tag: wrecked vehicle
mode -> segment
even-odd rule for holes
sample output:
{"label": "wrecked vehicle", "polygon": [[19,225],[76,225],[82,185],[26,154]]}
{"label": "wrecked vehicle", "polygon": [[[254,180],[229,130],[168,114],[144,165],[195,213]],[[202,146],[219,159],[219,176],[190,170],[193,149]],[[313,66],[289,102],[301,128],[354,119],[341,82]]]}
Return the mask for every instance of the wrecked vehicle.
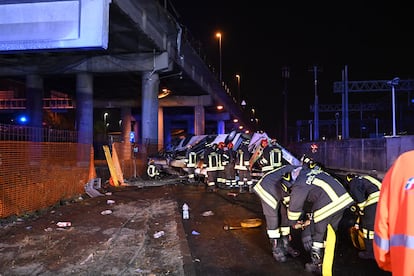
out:
{"label": "wrecked vehicle", "polygon": [[[186,177],[188,172],[186,154],[189,148],[197,154],[197,160],[201,160],[197,164],[195,171],[195,173],[198,179],[204,179],[207,174],[203,167],[204,151],[208,146],[222,142],[227,143],[232,142],[234,150],[237,150],[244,141],[248,141],[249,145],[248,148],[252,155],[252,159],[259,155],[262,149],[260,143],[264,139],[271,140],[266,133],[259,132],[251,134],[240,133],[233,131],[228,134],[206,135],[194,135],[182,138],[171,144],[168,148],[161,151],[155,156],[148,157],[147,169],[146,171],[149,178],[158,179],[171,175]],[[281,149],[282,158],[288,163],[296,165],[300,164],[300,161],[288,151],[278,144]],[[251,160],[252,175],[257,178],[261,176],[259,169],[253,164],[255,160]]]}

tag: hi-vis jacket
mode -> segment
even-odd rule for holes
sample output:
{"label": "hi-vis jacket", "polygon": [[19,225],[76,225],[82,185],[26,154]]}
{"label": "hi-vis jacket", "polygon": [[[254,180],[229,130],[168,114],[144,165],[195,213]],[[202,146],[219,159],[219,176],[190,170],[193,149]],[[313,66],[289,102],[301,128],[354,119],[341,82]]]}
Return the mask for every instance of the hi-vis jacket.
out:
{"label": "hi-vis jacket", "polygon": [[414,151],[409,151],[400,155],[384,176],[382,183],[379,200],[377,206],[374,229],[374,241],[373,246],[375,258],[377,263],[380,268],[387,271],[391,271],[393,276],[403,276],[414,275],[414,171]]}
{"label": "hi-vis jacket", "polygon": [[381,182],[377,179],[371,176],[366,175],[364,176],[359,176],[353,179],[352,180],[349,185],[350,187],[350,192],[358,206],[361,211],[363,211],[365,207],[375,204],[378,202],[381,186]]}
{"label": "hi-vis jacket", "polygon": [[265,204],[269,205],[269,207],[275,210],[280,202],[284,198],[279,198],[276,191],[280,181],[284,174],[293,170],[297,166],[289,165],[283,165],[265,174],[257,183],[253,188],[256,193]]}
{"label": "hi-vis jacket", "polygon": [[[332,215],[342,212],[347,208],[352,205],[353,200],[342,184],[336,179],[329,174],[319,169],[313,170],[303,167],[291,188],[290,201],[288,211],[288,218],[291,222],[293,224],[300,220],[303,212],[309,212],[313,213],[313,219],[316,224]],[[310,210],[304,210],[305,201],[310,203]]]}
{"label": "hi-vis jacket", "polygon": [[249,167],[250,153],[248,150],[248,146],[243,144],[240,147],[237,151],[235,163],[235,169],[240,170],[249,170]]}

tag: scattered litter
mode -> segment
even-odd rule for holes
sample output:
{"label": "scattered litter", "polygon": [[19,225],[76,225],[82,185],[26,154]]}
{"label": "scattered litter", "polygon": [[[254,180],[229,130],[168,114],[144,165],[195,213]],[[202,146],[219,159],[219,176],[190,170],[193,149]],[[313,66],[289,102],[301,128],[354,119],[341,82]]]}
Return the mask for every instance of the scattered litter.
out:
{"label": "scattered litter", "polygon": [[183,219],[189,219],[189,207],[185,202],[182,207],[183,213]]}
{"label": "scattered litter", "polygon": [[94,197],[103,196],[103,194],[98,191],[98,186],[100,189],[100,185],[101,179],[99,178],[93,178],[95,179],[91,179],[85,186],[85,191],[89,196],[93,198]]}
{"label": "scattered litter", "polygon": [[236,197],[238,194],[233,192],[228,192],[227,195],[230,196]]}
{"label": "scattered litter", "polygon": [[203,215],[205,217],[214,215],[213,211],[206,211],[202,213],[202,217]]}
{"label": "scattered litter", "polygon": [[89,254],[89,255],[85,260],[80,263],[80,265],[83,265],[90,260],[93,260],[93,253]]}
{"label": "scattered litter", "polygon": [[154,237],[155,238],[159,238],[165,234],[165,232],[163,231],[159,231],[157,232],[153,235]]}
{"label": "scattered litter", "polygon": [[32,228],[32,226],[28,226],[27,225],[26,230],[31,230]]}
{"label": "scattered litter", "polygon": [[100,213],[103,215],[107,215],[112,214],[112,210],[105,210]]}
{"label": "scattered litter", "polygon": [[194,262],[201,262],[201,260],[197,258],[196,259],[195,257]]}
{"label": "scattered litter", "polygon": [[50,232],[54,230],[50,227],[47,228],[43,230],[46,232]]}
{"label": "scattered litter", "polygon": [[200,235],[200,233],[194,230],[192,231],[192,235]]}
{"label": "scattered litter", "polygon": [[115,203],[115,201],[113,200],[108,199],[107,201],[107,205],[108,203],[110,205]]}
{"label": "scattered litter", "polygon": [[108,196],[112,195],[112,192],[107,192],[104,194]]}
{"label": "scattered litter", "polygon": [[59,227],[70,227],[71,226],[71,222],[58,222],[55,224]]}
{"label": "scattered litter", "polygon": [[139,268],[135,270],[135,272],[142,273],[150,273],[150,270],[146,270],[140,269]]}

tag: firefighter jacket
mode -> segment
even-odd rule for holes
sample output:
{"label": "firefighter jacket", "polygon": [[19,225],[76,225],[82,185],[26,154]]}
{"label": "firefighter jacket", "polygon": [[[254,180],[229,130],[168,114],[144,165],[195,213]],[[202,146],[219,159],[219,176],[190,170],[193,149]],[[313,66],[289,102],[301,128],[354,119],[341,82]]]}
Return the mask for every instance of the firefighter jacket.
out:
{"label": "firefighter jacket", "polygon": [[365,207],[375,204],[377,204],[381,187],[381,182],[377,179],[371,176],[358,176],[353,178],[349,184],[349,191],[351,195],[355,201],[360,211],[363,211]]}
{"label": "firefighter jacket", "polygon": [[[309,213],[313,213],[313,219],[316,224],[332,215],[342,212],[353,204],[353,200],[342,184],[335,178],[326,172],[319,169],[317,170],[313,170],[303,166],[291,188],[289,208],[288,209],[288,218],[293,226],[298,220],[300,220],[304,212]],[[305,203],[309,203],[310,210],[304,210]]]}
{"label": "firefighter jacket", "polygon": [[248,149],[248,145],[244,144],[242,144],[238,150],[237,150],[235,166],[235,169],[240,170],[248,170],[250,165],[250,153]]}
{"label": "firefighter jacket", "polygon": [[189,168],[195,168],[197,165],[197,153],[193,151],[190,149],[188,149],[186,153],[186,159],[185,157],[186,165]]}
{"label": "firefighter jacket", "polygon": [[214,147],[207,147],[204,152],[204,160],[208,160],[203,165],[206,169],[206,171],[215,171],[222,170],[223,168],[221,158],[222,157],[218,150]]}
{"label": "firefighter jacket", "polygon": [[263,150],[262,156],[259,158],[258,162],[261,168],[262,173],[263,172],[267,172],[281,166],[282,164],[282,152],[280,148],[271,146],[266,146]]}
{"label": "firefighter jacket", "polygon": [[375,258],[378,265],[381,269],[392,272],[392,276],[403,276],[414,275],[414,217],[412,213],[414,209],[414,151],[409,151],[400,155],[383,177],[379,200],[377,205],[374,228],[374,241],[373,246]]}
{"label": "firefighter jacket", "polygon": [[223,151],[222,156],[222,162],[224,166],[225,166],[229,164],[234,164],[234,162],[236,157],[236,153],[233,149],[227,148]]}
{"label": "firefighter jacket", "polygon": [[259,180],[253,188],[253,189],[259,197],[259,198],[273,209],[276,210],[277,206],[280,202],[285,199],[277,193],[276,190],[277,189],[276,185],[280,185],[279,183],[281,179],[284,174],[293,170],[298,166],[288,165],[284,165],[270,171],[260,178]]}

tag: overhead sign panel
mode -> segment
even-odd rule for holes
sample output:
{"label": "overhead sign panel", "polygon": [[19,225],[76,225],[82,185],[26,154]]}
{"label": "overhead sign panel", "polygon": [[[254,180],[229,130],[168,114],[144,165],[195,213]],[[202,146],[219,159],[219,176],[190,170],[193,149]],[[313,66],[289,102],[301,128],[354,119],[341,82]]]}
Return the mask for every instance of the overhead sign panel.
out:
{"label": "overhead sign panel", "polygon": [[9,51],[23,51],[80,48],[106,49],[108,45],[109,27],[109,8],[110,0],[68,0],[24,1],[19,0],[0,2],[0,52]]}

